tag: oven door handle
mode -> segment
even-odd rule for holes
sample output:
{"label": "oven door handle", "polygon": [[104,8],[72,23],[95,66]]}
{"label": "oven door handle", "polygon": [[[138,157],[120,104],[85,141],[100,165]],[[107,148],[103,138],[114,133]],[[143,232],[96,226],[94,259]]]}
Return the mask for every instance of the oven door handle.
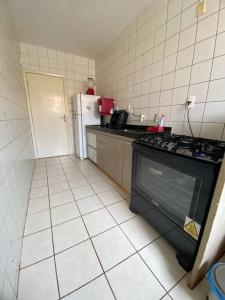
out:
{"label": "oven door handle", "polygon": [[150,167],[150,170],[157,175],[162,175],[163,174],[162,171],[154,169],[155,168]]}

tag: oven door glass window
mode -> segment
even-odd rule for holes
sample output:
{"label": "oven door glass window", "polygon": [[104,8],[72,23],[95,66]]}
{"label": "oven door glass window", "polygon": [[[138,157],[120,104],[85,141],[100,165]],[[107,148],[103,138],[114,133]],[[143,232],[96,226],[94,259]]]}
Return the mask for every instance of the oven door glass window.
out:
{"label": "oven door glass window", "polygon": [[138,155],[137,159],[135,179],[135,188],[144,195],[146,199],[163,212],[174,221],[179,224],[183,224],[186,216],[190,216],[189,215],[192,205],[192,201],[193,197],[196,187],[197,180],[196,178],[164,165],[156,161],[154,161],[142,155]]}

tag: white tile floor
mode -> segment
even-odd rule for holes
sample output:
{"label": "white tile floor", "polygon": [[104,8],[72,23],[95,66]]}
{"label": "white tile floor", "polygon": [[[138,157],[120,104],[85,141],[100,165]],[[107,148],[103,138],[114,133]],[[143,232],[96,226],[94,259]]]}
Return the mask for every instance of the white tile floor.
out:
{"label": "white tile floor", "polygon": [[155,300],[164,299],[187,300],[191,299],[200,300],[205,299],[208,290],[206,278],[193,292],[186,287],[187,275],[176,261],[175,252],[157,232],[139,216],[134,215],[128,208],[128,195],[102,173],[97,167],[87,160],[81,161],[74,157],[60,157],[43,159],[36,161],[24,235],[18,295],[18,300],[55,300],[59,299],[72,300],[109,300],[113,299],[124,300]]}

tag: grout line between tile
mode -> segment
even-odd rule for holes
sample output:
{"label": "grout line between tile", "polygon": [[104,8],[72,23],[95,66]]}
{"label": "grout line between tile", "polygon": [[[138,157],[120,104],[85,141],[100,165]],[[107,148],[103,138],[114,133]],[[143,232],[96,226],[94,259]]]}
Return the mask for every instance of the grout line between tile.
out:
{"label": "grout line between tile", "polygon": [[[96,210],[95,212],[102,209],[106,209],[115,221],[116,225],[106,230],[91,237],[88,231],[85,223],[83,219],[83,216],[93,213],[93,211],[88,213],[55,225],[52,225],[51,213],[50,200],[49,201],[49,210],[51,223],[51,227],[42,230],[38,232],[40,232],[50,228],[51,230],[52,237],[53,255],[43,259],[43,260],[34,263],[28,266],[21,268],[21,270],[30,266],[38,263],[52,257],[54,258],[54,262],[56,275],[57,286],[59,295],[60,298],[60,292],[57,272],[57,268],[55,256],[72,248],[86,241],[90,240],[90,241],[95,252],[102,269],[103,273],[90,281],[81,286],[75,290],[64,296],[59,299],[63,299],[70,294],[71,294],[93,281],[100,276],[104,275],[112,292],[115,299],[116,299],[114,292],[107,278],[106,273],[136,254],[140,257],[150,271],[166,292],[166,293],[161,299],[167,295],[171,297],[168,293],[188,274],[185,274],[168,292],[162,284],[149,267],[145,262],[139,253],[143,249],[149,245],[162,237],[164,235],[160,235],[155,239],[149,243],[138,250],[135,248],[133,244],[124,232],[120,225],[125,223],[137,217],[135,216],[120,223],[118,223],[108,209],[108,207],[125,200],[125,198],[115,203],[106,206],[98,196],[98,194],[94,191],[96,195],[103,204],[105,206],[101,208]],[[93,243],[92,239],[97,236],[102,234],[118,226],[133,247],[135,252],[109,269],[105,271],[104,270],[99,257]],[[66,223],[77,218],[81,218],[84,225],[88,234],[89,238],[81,242],[59,252],[55,253],[54,245],[53,232],[53,227]],[[75,198],[74,201],[68,203],[75,203],[80,214],[80,210],[77,204]],[[71,158],[71,162],[75,165],[75,163]],[[81,169],[80,172],[83,174]],[[62,166],[63,173],[64,170]],[[63,204],[59,206],[66,205]],[[59,159],[61,164],[60,157]],[[31,235],[36,233],[32,233]],[[86,177],[86,175],[83,176]]]}
{"label": "grout line between tile", "polygon": [[[116,298],[113,290],[110,284],[106,275],[105,275],[103,267],[99,257],[95,248],[92,240],[91,239],[89,232],[85,223],[83,219],[83,216],[81,215],[81,218],[86,230],[89,237],[91,243],[96,255],[98,260],[101,267],[106,280],[107,280],[108,284],[115,299],[116,300]],[[77,204],[76,203],[79,213],[80,211],[80,215],[81,213],[79,208]]]}
{"label": "grout line between tile", "polygon": [[[51,213],[50,202],[49,187],[49,183],[48,185],[48,189],[49,205],[49,213],[50,217],[51,229],[52,247],[53,253],[54,264],[55,270],[56,281],[58,293],[59,299],[60,297],[60,292],[59,283],[57,271],[56,261],[55,254],[54,240],[53,236],[52,221]],[[48,175],[47,177],[47,184],[48,182]],[[47,166],[46,164],[46,168],[47,170]]]}

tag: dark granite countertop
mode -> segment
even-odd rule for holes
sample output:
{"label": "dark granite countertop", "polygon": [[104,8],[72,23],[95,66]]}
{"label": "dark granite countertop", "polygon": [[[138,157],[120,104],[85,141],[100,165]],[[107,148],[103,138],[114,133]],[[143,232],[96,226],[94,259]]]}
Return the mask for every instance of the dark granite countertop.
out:
{"label": "dark granite countertop", "polygon": [[[126,125],[124,129],[113,129],[108,127],[104,127],[96,125],[90,125],[85,127],[88,129],[91,129],[106,133],[111,134],[128,137],[129,138],[136,139],[149,134],[151,133],[145,131],[149,126],[128,125]],[[169,131],[172,129],[168,127],[167,130]]]}

